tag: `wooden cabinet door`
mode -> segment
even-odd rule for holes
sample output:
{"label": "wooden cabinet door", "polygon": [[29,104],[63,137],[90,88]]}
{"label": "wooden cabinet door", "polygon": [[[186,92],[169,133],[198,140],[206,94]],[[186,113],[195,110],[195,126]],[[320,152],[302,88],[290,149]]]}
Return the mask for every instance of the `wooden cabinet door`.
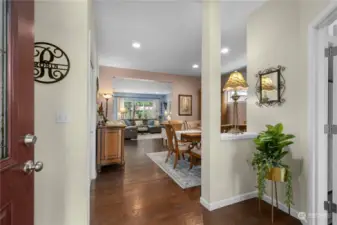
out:
{"label": "wooden cabinet door", "polygon": [[113,159],[117,159],[121,157],[120,148],[121,150],[121,142],[120,131],[119,129],[113,130],[115,129],[107,129],[105,135],[105,155],[104,153],[105,160]]}

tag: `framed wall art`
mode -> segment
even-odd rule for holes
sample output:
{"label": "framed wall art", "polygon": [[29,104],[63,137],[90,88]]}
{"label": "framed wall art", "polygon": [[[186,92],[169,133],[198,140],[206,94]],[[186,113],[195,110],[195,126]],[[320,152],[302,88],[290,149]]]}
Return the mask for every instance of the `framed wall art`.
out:
{"label": "framed wall art", "polygon": [[179,116],[192,116],[192,95],[179,95],[178,98],[178,103],[179,107],[178,108],[178,112]]}

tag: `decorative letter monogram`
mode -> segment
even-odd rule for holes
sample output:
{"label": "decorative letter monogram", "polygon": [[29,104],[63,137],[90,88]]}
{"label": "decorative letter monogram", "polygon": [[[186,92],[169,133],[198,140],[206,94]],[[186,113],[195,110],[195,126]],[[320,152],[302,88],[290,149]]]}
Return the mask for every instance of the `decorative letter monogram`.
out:
{"label": "decorative letter monogram", "polygon": [[35,81],[42,83],[47,83],[45,84],[54,83],[60,81],[66,77],[70,69],[70,62],[68,57],[63,50],[55,45],[49,43],[43,42],[36,42],[34,50],[34,75]]}

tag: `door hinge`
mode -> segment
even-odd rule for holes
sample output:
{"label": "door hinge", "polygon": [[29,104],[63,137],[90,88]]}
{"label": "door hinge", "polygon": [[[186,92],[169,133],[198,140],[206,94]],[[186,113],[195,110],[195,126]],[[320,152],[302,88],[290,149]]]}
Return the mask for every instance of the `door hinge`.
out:
{"label": "door hinge", "polygon": [[330,201],[325,201],[324,204],[324,208],[327,212],[328,210],[328,213],[333,213],[331,212],[336,213],[337,213],[337,205],[334,203]]}
{"label": "door hinge", "polygon": [[337,134],[337,125],[328,125],[328,124],[324,126],[324,132],[327,134]]}
{"label": "door hinge", "polygon": [[337,47],[331,47],[333,46],[326,48],[325,51],[325,57],[330,57],[337,56]]}

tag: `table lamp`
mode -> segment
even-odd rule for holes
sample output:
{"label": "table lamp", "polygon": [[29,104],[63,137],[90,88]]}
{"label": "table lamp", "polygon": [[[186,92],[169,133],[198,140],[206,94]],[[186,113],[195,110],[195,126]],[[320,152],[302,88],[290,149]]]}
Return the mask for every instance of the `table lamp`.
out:
{"label": "table lamp", "polygon": [[240,129],[238,127],[238,102],[237,102],[240,97],[237,92],[239,90],[246,90],[248,89],[248,85],[245,80],[243,76],[240,72],[234,71],[236,72],[231,73],[230,76],[223,89],[225,91],[234,91],[234,94],[230,97],[232,98],[234,102],[233,113],[233,125],[234,127],[229,130],[228,133],[237,134],[242,133]]}
{"label": "table lamp", "polygon": [[125,118],[125,113],[127,113],[127,109],[123,107],[121,109],[120,107],[120,112],[123,120],[124,118],[125,120],[124,116]]}
{"label": "table lamp", "polygon": [[105,98],[106,102],[106,115],[105,115],[107,119],[108,111],[108,102],[111,97],[112,99],[112,94],[104,93],[103,96]]}
{"label": "table lamp", "polygon": [[275,85],[273,85],[272,79],[268,76],[262,76],[261,81],[261,90],[263,93],[262,101],[264,102],[268,102],[269,99],[267,93],[269,91],[274,91],[276,89]]}

